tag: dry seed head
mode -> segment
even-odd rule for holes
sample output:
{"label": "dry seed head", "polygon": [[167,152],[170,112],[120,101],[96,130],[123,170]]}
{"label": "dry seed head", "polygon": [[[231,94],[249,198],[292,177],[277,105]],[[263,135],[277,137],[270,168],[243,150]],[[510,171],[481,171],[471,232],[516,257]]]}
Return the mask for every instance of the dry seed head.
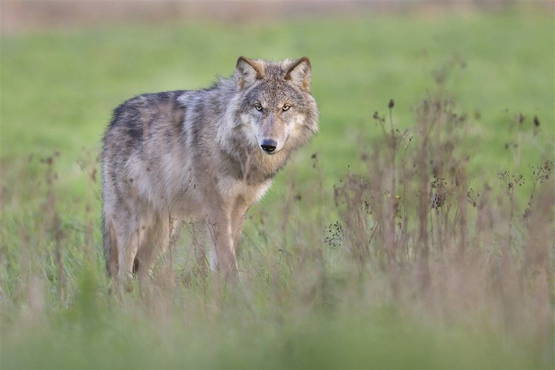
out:
{"label": "dry seed head", "polygon": [[525,121],[525,117],[524,114],[520,113],[518,113],[517,118],[518,123],[521,124]]}

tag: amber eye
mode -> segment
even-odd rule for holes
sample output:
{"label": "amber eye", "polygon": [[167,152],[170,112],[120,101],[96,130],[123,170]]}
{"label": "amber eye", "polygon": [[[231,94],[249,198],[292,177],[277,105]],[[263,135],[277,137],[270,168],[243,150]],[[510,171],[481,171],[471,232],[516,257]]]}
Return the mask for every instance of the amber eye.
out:
{"label": "amber eye", "polygon": [[286,104],[285,103],[282,107],[282,111],[288,111],[291,107],[290,105]]}
{"label": "amber eye", "polygon": [[262,111],[263,109],[262,105],[260,103],[256,103],[254,106],[257,111]]}

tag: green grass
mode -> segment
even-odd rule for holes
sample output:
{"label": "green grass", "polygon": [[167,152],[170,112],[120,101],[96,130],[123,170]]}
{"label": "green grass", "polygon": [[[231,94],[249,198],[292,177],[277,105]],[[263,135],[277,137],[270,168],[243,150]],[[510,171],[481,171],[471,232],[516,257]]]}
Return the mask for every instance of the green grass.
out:
{"label": "green grass", "polygon": [[[439,88],[454,96],[457,112],[468,114],[469,128],[462,139],[460,151],[470,155],[470,182],[495,181],[497,172],[504,170],[528,174],[541,159],[552,159],[555,134],[554,23],[551,14],[517,10],[503,13],[470,13],[423,17],[415,15],[369,15],[346,19],[323,18],[246,25],[200,22],[185,24],[135,25],[2,36],[0,157],[2,213],[0,231],[0,366],[4,368],[95,368],[118,367],[157,368],[466,368],[540,368],[550,364],[542,347],[532,338],[514,336],[490,323],[487,307],[460,318],[437,302],[425,307],[407,307],[413,301],[392,298],[380,273],[372,270],[364,284],[358,281],[341,248],[320,249],[324,226],[337,219],[332,187],[351,167],[360,170],[359,152],[370,152],[381,128],[370,118],[375,110],[386,115],[388,100],[395,99],[394,120],[399,128],[412,126],[417,106],[427,94],[438,89],[434,76],[448,75]],[[104,129],[115,106],[131,96],[144,92],[207,87],[217,75],[231,75],[238,55],[275,59],[307,55],[313,64],[313,91],[321,110],[321,132],[279,176],[268,196],[257,206],[249,220],[240,262],[247,274],[241,286],[224,286],[218,277],[208,277],[208,283],[190,273],[187,259],[192,253],[183,248],[174,278],[155,284],[154,290],[142,295],[136,289],[117,303],[109,294],[101,256],[99,225],[99,184],[90,180]],[[277,218],[270,210],[280,209],[297,190],[303,194],[305,207],[295,205]],[[58,177],[49,185],[45,176],[48,166],[39,160],[59,151],[52,168]],[[282,217],[291,223],[288,234],[278,234]],[[64,271],[59,275],[56,251],[60,245]],[[318,169],[314,171],[309,154],[318,152]],[[312,187],[321,179],[323,194],[316,194]],[[526,116],[522,126],[516,123],[517,114]],[[532,125],[534,116],[540,120],[539,130]],[[507,142],[520,145],[515,149],[506,149]],[[503,231],[495,230],[497,240],[503,238]]]}

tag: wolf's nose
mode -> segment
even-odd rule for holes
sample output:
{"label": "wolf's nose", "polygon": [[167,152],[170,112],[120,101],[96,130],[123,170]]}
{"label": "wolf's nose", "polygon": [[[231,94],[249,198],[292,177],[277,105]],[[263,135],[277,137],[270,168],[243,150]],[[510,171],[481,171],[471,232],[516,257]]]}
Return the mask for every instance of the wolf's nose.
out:
{"label": "wolf's nose", "polygon": [[273,140],[269,139],[264,139],[266,140],[263,140],[260,146],[265,152],[270,153],[274,152],[277,146],[277,142]]}

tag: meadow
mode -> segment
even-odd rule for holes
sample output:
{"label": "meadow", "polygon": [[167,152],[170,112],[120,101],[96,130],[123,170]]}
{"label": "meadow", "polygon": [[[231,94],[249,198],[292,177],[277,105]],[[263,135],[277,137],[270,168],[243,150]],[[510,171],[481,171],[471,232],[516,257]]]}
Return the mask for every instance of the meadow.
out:
{"label": "meadow", "polygon": [[[554,146],[555,126],[554,24],[552,15],[525,8],[502,12],[476,13],[361,15],[350,18],[320,18],[243,24],[207,22],[123,25],[3,35],[1,48],[0,217],[0,366],[4,368],[423,368],[499,369],[552,368],[555,364],[555,218]],[[250,212],[239,253],[240,279],[233,283],[198,268],[188,225],[169,255],[163,257],[151,282],[136,283],[132,291],[120,296],[112,295],[104,267],[100,229],[100,179],[97,160],[102,134],[115,106],[138,93],[207,87],[219,75],[231,75],[238,55],[276,59],[307,55],[313,64],[313,93],[319,103],[321,132],[281,172],[269,194]]]}

